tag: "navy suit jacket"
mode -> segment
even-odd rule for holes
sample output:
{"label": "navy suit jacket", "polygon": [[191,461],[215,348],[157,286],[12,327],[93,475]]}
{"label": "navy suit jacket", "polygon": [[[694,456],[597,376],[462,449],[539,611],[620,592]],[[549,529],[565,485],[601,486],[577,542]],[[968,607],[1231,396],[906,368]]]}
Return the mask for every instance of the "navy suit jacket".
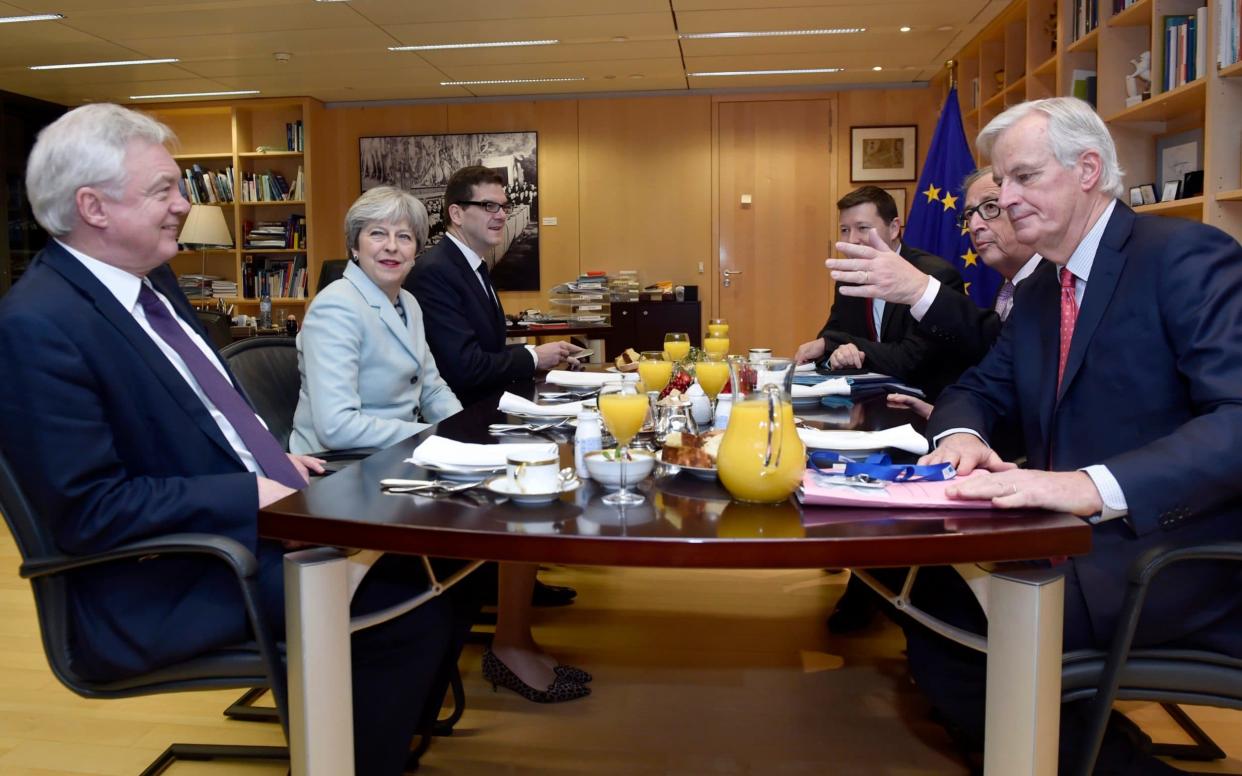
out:
{"label": "navy suit jacket", "polygon": [[[867,320],[872,311],[867,299],[837,293],[829,317],[819,335],[824,340],[826,357],[841,344],[852,343],[865,354],[864,369],[886,374],[920,388],[931,397],[935,397],[944,386],[952,382],[970,362],[939,344],[920,330],[907,305],[885,303],[882,317],[879,342],[870,338]],[[947,288],[960,292],[964,290],[963,282],[958,272],[943,259],[902,242],[900,255],[924,273],[935,277]]]}
{"label": "navy suit jacket", "polygon": [[535,363],[529,352],[522,345],[505,345],[506,325],[503,312],[486,294],[477,273],[472,270],[465,256],[452,240],[445,236],[427,252],[418,257],[414,268],[404,283],[404,288],[414,294],[422,310],[426,339],[442,376],[462,404],[466,406],[514,382],[531,379],[535,371]]}
{"label": "navy suit jacket", "polygon": [[[79,261],[53,241],[0,303],[0,444],[37,512],[46,519],[59,550],[71,555],[99,552],[141,539],[179,532],[204,532],[230,536],[258,554],[256,476],[245,469],[200,400],[137,322]],[[107,679],[137,674],[246,637],[247,627],[240,592],[222,563],[163,557],[104,565],[76,572],[70,588],[75,668],[88,678]],[[165,265],[149,275],[153,284],[209,342],[169,268]],[[279,548],[265,542],[261,561],[279,577]]]}
{"label": "navy suit jacket", "polygon": [[[1091,553],[1070,560],[1083,600],[1066,600],[1066,609],[1085,605],[1092,633],[1071,633],[1067,614],[1066,647],[1109,645],[1130,565],[1139,554],[1158,544],[1242,539],[1242,338],[1242,249],[1234,239],[1214,228],[1183,220],[1138,215],[1119,202],[1103,234],[1080,307],[1059,397],[1057,393],[1060,293],[1056,272],[1038,272],[1019,286],[1012,312],[995,345],[982,362],[942,394],[927,427],[931,437],[953,428],[977,429],[987,439],[1001,422],[1010,418],[1022,431],[1029,468],[1070,471],[1093,464],[1105,464],[1120,484],[1128,505],[1128,516],[1096,525]],[[1202,643],[1242,656],[1242,571],[1209,564],[1171,569],[1157,579],[1139,627],[1138,644]]]}

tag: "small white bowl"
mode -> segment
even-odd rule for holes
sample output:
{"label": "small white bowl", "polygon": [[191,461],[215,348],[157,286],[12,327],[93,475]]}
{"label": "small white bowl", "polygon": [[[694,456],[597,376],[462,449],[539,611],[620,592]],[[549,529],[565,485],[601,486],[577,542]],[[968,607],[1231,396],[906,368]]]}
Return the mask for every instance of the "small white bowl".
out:
{"label": "small white bowl", "polygon": [[[591,478],[605,487],[620,488],[620,471],[622,462],[613,460],[605,456],[605,452],[611,455],[611,451],[594,451],[586,454],[584,458],[588,472]],[[644,479],[653,471],[656,461],[655,455],[651,452],[639,450],[630,450],[632,460],[625,461],[625,479],[627,487]]]}

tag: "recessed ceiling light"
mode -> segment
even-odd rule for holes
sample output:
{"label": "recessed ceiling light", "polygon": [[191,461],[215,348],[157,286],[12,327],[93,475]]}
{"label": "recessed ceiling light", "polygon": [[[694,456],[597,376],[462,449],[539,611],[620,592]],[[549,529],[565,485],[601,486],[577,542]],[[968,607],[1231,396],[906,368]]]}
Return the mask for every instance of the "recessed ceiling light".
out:
{"label": "recessed ceiling light", "polygon": [[0,17],[0,24],[7,23],[17,23],[41,21],[52,21],[64,18],[62,14],[33,14],[35,15],[7,16]]}
{"label": "recessed ceiling light", "polygon": [[687,73],[688,76],[699,77],[741,76],[756,75],[776,75],[832,73],[841,72],[845,68],[814,68],[810,69],[791,69],[769,70],[734,71],[694,72]]}
{"label": "recessed ceiling light", "polygon": [[813,29],[803,30],[755,31],[720,32],[710,33],[684,33],[678,35],[680,39],[711,39],[734,38],[824,35],[861,33],[867,30],[862,27],[851,27],[849,28]]}
{"label": "recessed ceiling light", "polygon": [[873,66],[872,69],[874,71],[882,71],[883,67],[878,65],[877,66]]}
{"label": "recessed ceiling light", "polygon": [[105,67],[176,63],[180,60],[176,58],[164,58],[161,59],[109,61],[63,64],[51,65],[29,66],[30,70],[50,70]]}
{"label": "recessed ceiling light", "polygon": [[942,25],[937,27],[937,31],[946,32],[951,31],[955,28],[951,25]]}
{"label": "recessed ceiling light", "polygon": [[348,2],[348,0],[316,0],[316,2],[326,3],[343,2]]}
{"label": "recessed ceiling light", "polygon": [[409,51],[482,48],[501,47],[538,46],[559,44],[560,40],[554,39],[544,40],[527,40],[447,44],[437,44],[402,46],[389,46],[388,51]]}
{"label": "recessed ceiling light", "polygon": [[585,81],[585,77],[561,77],[556,78],[515,79],[497,80],[486,80],[452,81],[440,82],[441,86],[498,85],[543,83]]}
{"label": "recessed ceiling light", "polygon": [[899,31],[903,33],[910,32],[912,28],[908,26],[903,26],[899,28]]}
{"label": "recessed ceiling light", "polygon": [[129,99],[164,99],[190,97],[216,97],[246,95],[259,94],[260,90],[234,90],[232,91],[196,92],[192,93],[175,93],[144,95],[131,95]]}

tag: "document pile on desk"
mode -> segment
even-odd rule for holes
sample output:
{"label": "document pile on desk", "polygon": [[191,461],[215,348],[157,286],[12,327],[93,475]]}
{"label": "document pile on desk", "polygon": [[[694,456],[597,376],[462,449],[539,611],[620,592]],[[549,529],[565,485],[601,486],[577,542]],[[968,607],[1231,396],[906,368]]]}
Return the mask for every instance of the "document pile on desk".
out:
{"label": "document pile on desk", "polygon": [[798,495],[800,502],[809,505],[852,507],[880,507],[894,509],[992,509],[991,500],[962,500],[952,499],[945,495],[946,488],[956,481],[967,479],[974,474],[943,481],[888,482],[879,487],[874,485],[856,486],[844,478],[821,474],[813,470],[806,470]]}

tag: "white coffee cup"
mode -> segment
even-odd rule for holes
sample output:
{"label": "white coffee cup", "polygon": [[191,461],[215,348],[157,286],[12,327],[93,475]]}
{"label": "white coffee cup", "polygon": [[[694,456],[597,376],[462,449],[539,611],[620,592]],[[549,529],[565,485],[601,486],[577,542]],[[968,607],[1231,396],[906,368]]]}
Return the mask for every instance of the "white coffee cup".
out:
{"label": "white coffee cup", "polygon": [[509,481],[519,493],[539,494],[560,492],[561,486],[559,460],[555,453],[544,451],[531,451],[527,452],[516,452],[506,457],[506,470]]}

